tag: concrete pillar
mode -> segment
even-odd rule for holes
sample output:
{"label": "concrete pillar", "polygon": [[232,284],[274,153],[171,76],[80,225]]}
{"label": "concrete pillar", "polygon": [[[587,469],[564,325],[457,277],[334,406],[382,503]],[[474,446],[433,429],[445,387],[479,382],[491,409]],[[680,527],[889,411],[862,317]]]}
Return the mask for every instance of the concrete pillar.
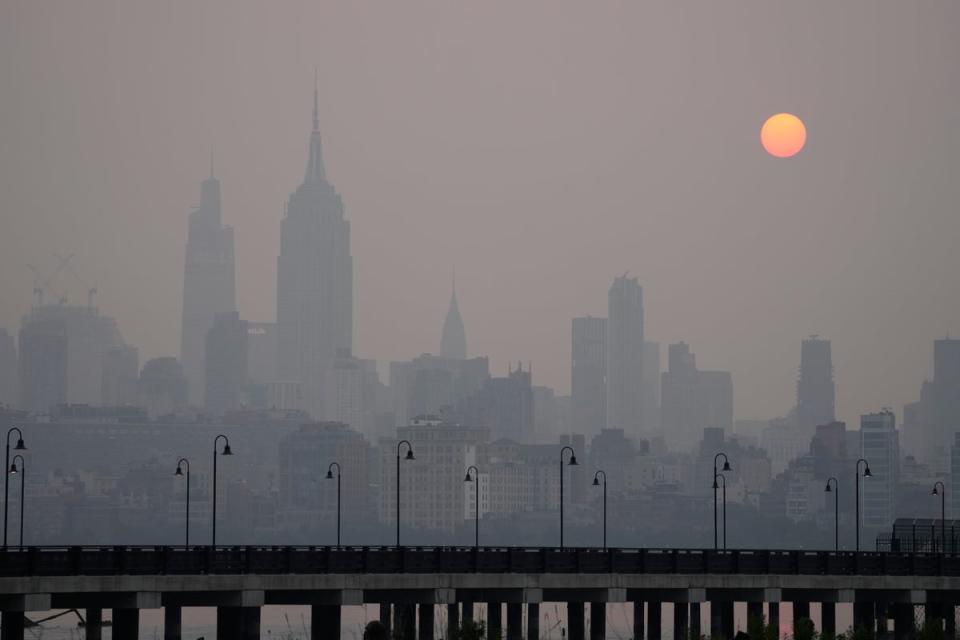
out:
{"label": "concrete pillar", "polygon": [[329,639],[334,640],[341,638],[341,607],[338,605],[311,605],[311,640]]}
{"label": "concrete pillar", "polygon": [[567,602],[568,616],[568,635],[569,640],[585,640],[585,614],[583,602]]}
{"label": "concrete pillar", "polygon": [[874,632],[873,602],[854,602],[853,611],[853,624],[854,630],[864,630],[871,634]]}
{"label": "concrete pillar", "polygon": [[689,627],[688,608],[687,603],[679,602],[674,602],[673,622],[674,628],[674,640],[687,640],[687,636],[689,631]]}
{"label": "concrete pillar", "polygon": [[894,621],[894,636],[896,640],[908,640],[912,634],[914,626],[914,608],[912,604],[905,604],[900,603],[892,605]]}
{"label": "concrete pillar", "polygon": [[649,601],[647,608],[647,640],[661,640],[662,636],[662,603],[658,601]]}
{"label": "concrete pillar", "polygon": [[88,640],[102,640],[102,609],[98,608],[86,608],[85,637]]}
{"label": "concrete pillar", "polygon": [[527,608],[527,640],[540,640],[540,616],[539,603],[528,603]]}
{"label": "concrete pillar", "polygon": [[419,623],[418,630],[418,636],[419,640],[435,640],[434,631],[434,605],[422,603],[418,605],[418,619]]}
{"label": "concrete pillar", "polygon": [[182,610],[180,606],[168,605],[164,607],[164,640],[181,640]]}
{"label": "concrete pillar", "polygon": [[592,602],[590,605],[591,614],[590,629],[590,636],[591,640],[606,640],[606,602]]}
{"label": "concrete pillar", "polygon": [[25,620],[23,611],[3,611],[0,620],[0,639],[5,640],[24,640],[24,628]]}
{"label": "concrete pillar", "polygon": [[455,640],[460,624],[460,616],[459,605],[455,603],[447,605],[447,640]]}
{"label": "concrete pillar", "polygon": [[734,602],[730,601],[721,603],[721,612],[722,636],[727,640],[733,640],[735,627],[734,614]]}
{"label": "concrete pillar", "polygon": [[722,638],[723,634],[722,621],[722,603],[715,601],[710,601],[710,634],[711,640],[733,640],[729,638]]}
{"label": "concrete pillar", "polygon": [[487,637],[498,638],[502,631],[502,602],[487,602]]}
{"label": "concrete pillar", "polygon": [[836,605],[832,602],[823,602],[821,605],[821,617],[820,632],[822,640],[830,640],[836,636]]}
{"label": "concrete pillar", "polygon": [[523,607],[522,603],[507,603],[507,640],[523,640]]}
{"label": "concrete pillar", "polygon": [[[217,607],[217,640],[260,640],[260,607]],[[120,634],[118,638],[137,638],[137,635]],[[114,632],[116,635],[116,612],[115,610],[114,625]]]}
{"label": "concrete pillar", "polygon": [[780,632],[780,602],[770,602],[768,605],[768,613],[767,624],[773,628],[776,634],[776,637],[779,638]]}
{"label": "concrete pillar", "polygon": [[810,620],[810,607],[809,602],[801,601],[792,601],[793,625],[793,633],[794,637],[797,637],[798,622],[802,620]]}
{"label": "concrete pillar", "polygon": [[633,636],[634,640],[645,640],[646,629],[645,628],[645,622],[644,601],[633,601]]}
{"label": "concrete pillar", "polygon": [[409,604],[395,606],[395,628],[394,633],[398,640],[415,640],[416,634],[416,612],[415,605]]}
{"label": "concrete pillar", "polygon": [[691,602],[689,605],[689,634],[692,639],[699,640],[701,633],[701,606],[699,602]]}
{"label": "concrete pillar", "polygon": [[392,617],[391,604],[387,603],[380,603],[379,608],[379,619],[387,631],[388,637],[392,637]]}
{"label": "concrete pillar", "polygon": [[122,638],[139,638],[139,609],[113,609],[112,630],[111,637]]}

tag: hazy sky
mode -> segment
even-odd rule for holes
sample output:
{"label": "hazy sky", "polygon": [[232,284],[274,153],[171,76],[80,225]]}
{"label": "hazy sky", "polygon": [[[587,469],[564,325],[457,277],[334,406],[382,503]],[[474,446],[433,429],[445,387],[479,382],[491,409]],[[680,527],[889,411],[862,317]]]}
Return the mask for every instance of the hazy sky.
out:
{"label": "hazy sky", "polygon": [[[141,358],[178,353],[186,219],[215,146],[226,223],[236,228],[239,310],[250,320],[273,320],[281,205],[304,176],[314,68],[320,77],[320,113],[328,174],[342,195],[353,230],[356,353],[385,361],[437,350],[454,265],[471,354],[489,354],[494,373],[506,372],[508,359],[533,360],[535,382],[569,390],[570,317],[606,314],[606,292],[613,277],[628,270],[644,284],[648,335],[661,342],[690,341],[701,367],[733,370],[737,417],[780,415],[793,404],[800,339],[815,332],[833,340],[840,418],[913,400],[931,367],[932,339],[960,330],[960,82],[960,4],[956,0],[644,1],[322,2],[93,2],[0,0],[0,325],[14,330],[32,302],[29,263],[51,270],[57,253],[73,253],[78,278],[63,274],[50,292],[83,302],[87,282],[98,284],[101,310],[117,317],[127,340],[141,347]],[[763,119],[779,111],[794,111],[808,124],[808,147],[792,160],[773,160],[758,145]]]}

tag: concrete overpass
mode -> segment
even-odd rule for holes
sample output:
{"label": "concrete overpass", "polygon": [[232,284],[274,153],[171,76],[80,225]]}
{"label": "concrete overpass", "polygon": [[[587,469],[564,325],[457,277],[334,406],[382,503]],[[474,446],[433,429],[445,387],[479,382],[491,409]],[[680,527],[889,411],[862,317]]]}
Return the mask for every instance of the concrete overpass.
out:
{"label": "concrete overpass", "polygon": [[[3,640],[23,638],[24,612],[66,608],[86,609],[88,639],[100,639],[103,609],[113,609],[113,638],[137,639],[140,608],[165,609],[165,638],[179,639],[182,606],[216,606],[218,639],[259,639],[261,605],[310,605],[313,639],[339,638],[341,606],[379,603],[381,619],[403,637],[436,640],[435,607],[446,606],[449,622],[473,619],[475,603],[487,603],[487,629],[504,632],[507,639],[539,638],[539,605],[544,602],[566,603],[570,640],[605,639],[607,603],[633,603],[635,639],[661,640],[662,604],[671,602],[677,639],[706,633],[715,638],[733,638],[733,603],[745,601],[750,616],[766,616],[770,623],[779,624],[781,603],[790,603],[795,619],[809,617],[810,603],[822,603],[821,633],[835,635],[836,603],[853,603],[855,626],[886,632],[889,618],[894,619],[894,640],[904,639],[913,628],[915,606],[923,605],[926,617],[943,621],[947,637],[954,637],[954,611],[960,597],[960,556],[931,554],[734,550],[729,551],[632,549],[345,547],[37,547],[0,551],[0,605]],[[710,629],[700,629],[701,606],[709,608]],[[585,607],[590,606],[590,629],[585,626]]]}

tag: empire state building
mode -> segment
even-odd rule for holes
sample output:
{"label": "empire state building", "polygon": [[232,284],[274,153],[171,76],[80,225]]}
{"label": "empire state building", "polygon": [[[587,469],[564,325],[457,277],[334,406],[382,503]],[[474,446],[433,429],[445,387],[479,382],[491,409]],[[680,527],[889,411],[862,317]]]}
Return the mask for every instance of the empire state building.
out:
{"label": "empire state building", "polygon": [[281,242],[277,274],[278,372],[281,380],[300,383],[301,406],[317,418],[323,418],[324,379],[333,359],[352,350],[353,267],[350,249],[350,224],[345,218],[341,197],[327,179],[324,167],[315,87],[314,95],[313,128],[310,136],[308,161],[304,180],[289,198],[281,225]]}

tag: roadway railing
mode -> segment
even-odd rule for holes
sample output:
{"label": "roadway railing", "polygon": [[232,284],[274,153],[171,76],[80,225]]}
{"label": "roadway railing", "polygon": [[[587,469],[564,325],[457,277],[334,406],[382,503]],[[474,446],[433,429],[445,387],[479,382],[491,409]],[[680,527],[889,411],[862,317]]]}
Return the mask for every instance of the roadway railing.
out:
{"label": "roadway railing", "polygon": [[205,546],[120,546],[112,547],[67,546],[0,549],[0,577],[90,575],[303,574],[491,573],[684,574],[913,575],[924,576],[960,576],[960,555],[924,553],[771,550],[636,549],[488,547],[398,547],[220,546],[213,548]]}

